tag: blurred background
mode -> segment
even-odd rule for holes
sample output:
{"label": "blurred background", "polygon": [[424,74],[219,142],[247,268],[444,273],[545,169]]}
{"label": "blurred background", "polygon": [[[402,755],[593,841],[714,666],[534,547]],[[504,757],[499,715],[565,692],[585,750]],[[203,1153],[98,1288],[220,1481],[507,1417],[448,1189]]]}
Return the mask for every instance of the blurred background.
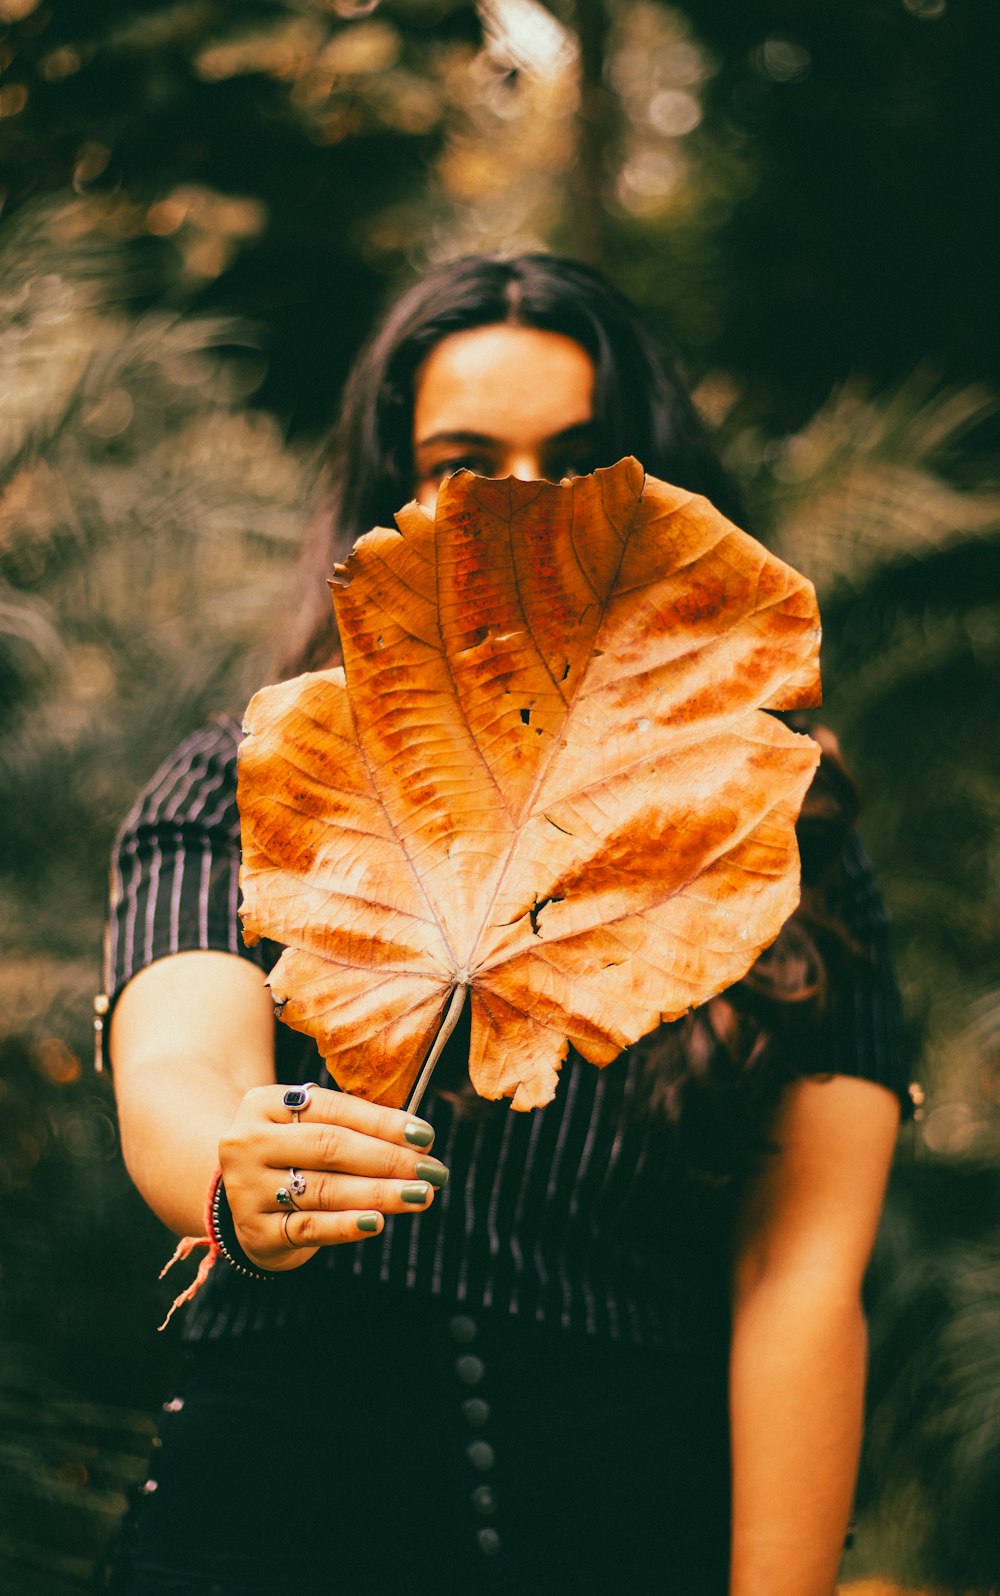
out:
{"label": "blurred background", "polygon": [[750,527],[816,580],[825,616],[827,711],[866,793],[864,831],[891,909],[923,1118],[903,1136],[872,1279],[871,1413],[859,1497],[859,1533],[844,1574],[963,1594],[1000,1587],[1000,742],[999,120],[1000,10],[993,0],[478,0],[171,0],[0,0],[0,1010],[0,1582],[30,1596],[82,1592],[131,1490],[142,1485],[153,1419],[178,1362],[177,1337],[155,1335],[167,1290],[155,1281],[171,1243],[131,1190],[120,1164],[111,1094],[89,1059],[110,841],[137,788],[182,733],[219,707],[240,712],[270,643],[346,366],[386,294],[427,263],[481,248],[551,248],[598,263],[636,300],[679,356],[750,506]]}

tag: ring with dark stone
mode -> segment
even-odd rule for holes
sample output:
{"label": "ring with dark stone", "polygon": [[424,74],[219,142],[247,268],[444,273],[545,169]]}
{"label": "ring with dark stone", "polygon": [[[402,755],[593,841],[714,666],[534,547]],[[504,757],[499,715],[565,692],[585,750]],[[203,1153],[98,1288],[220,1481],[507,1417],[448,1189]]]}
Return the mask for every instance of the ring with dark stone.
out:
{"label": "ring with dark stone", "polygon": [[288,1088],[283,1095],[283,1105],[291,1111],[293,1121],[298,1122],[301,1112],[305,1111],[309,1104],[311,1095],[311,1088],[317,1084],[313,1082],[308,1082]]}

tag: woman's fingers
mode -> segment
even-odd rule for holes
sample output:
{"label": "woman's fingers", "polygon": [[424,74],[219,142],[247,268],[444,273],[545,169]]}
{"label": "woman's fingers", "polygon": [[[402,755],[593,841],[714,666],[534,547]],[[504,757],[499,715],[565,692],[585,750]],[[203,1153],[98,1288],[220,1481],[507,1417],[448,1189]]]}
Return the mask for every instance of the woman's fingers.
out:
{"label": "woman's fingers", "polygon": [[[402,1180],[426,1180],[438,1189],[448,1181],[448,1168],[430,1153],[434,1132],[426,1122],[346,1094],[316,1087],[287,1090],[280,1087],[262,1087],[247,1094],[238,1123],[246,1116],[246,1133],[252,1136],[259,1161],[276,1170],[293,1167]],[[285,1101],[286,1096],[297,1105],[290,1108]],[[303,1096],[307,1099],[302,1107],[297,1106]]]}
{"label": "woman's fingers", "polygon": [[265,1115],[279,1125],[297,1119],[298,1123],[339,1125],[396,1145],[427,1151],[434,1141],[434,1130],[427,1122],[400,1110],[373,1103],[347,1093],[314,1086],[309,1086],[306,1104],[301,1108],[287,1106],[284,1099],[294,1088],[268,1086],[258,1088],[246,1095]]}
{"label": "woman's fingers", "polygon": [[[377,1211],[384,1214],[414,1213],[426,1209],[433,1199],[435,1188],[431,1182],[420,1178],[400,1180],[371,1179],[358,1175],[308,1170],[302,1172],[305,1187],[297,1194],[291,1194],[287,1184],[271,1189],[269,1206],[271,1210],[307,1213],[336,1213],[342,1211]],[[279,1192],[287,1192],[289,1196],[278,1196]]]}
{"label": "woman's fingers", "polygon": [[306,1249],[311,1252],[318,1247],[358,1241],[380,1233],[385,1224],[384,1215],[374,1210],[344,1210],[334,1214],[297,1212],[293,1210],[282,1216],[278,1236],[283,1249],[294,1251]]}
{"label": "woman's fingers", "polygon": [[447,1183],[448,1170],[441,1161],[421,1151],[380,1139],[339,1124],[301,1124],[280,1131],[274,1130],[265,1138],[264,1149],[267,1164],[277,1170],[290,1167],[339,1172],[374,1177],[427,1180],[437,1188]]}
{"label": "woman's fingers", "polygon": [[358,1241],[381,1232],[386,1214],[419,1213],[430,1207],[436,1189],[427,1181],[370,1180],[359,1176],[334,1175],[321,1171],[303,1171],[304,1188],[293,1196],[289,1185],[262,1191],[239,1227],[240,1243],[251,1258],[271,1269],[291,1268],[306,1260],[296,1254],[310,1254],[318,1247]]}
{"label": "woman's fingers", "polygon": [[296,1269],[313,1257],[319,1247],[359,1242],[379,1234],[384,1228],[385,1216],[376,1210],[357,1208],[333,1212],[287,1209],[282,1214],[269,1211],[252,1213],[238,1230],[240,1245],[251,1261],[272,1272],[286,1272]]}

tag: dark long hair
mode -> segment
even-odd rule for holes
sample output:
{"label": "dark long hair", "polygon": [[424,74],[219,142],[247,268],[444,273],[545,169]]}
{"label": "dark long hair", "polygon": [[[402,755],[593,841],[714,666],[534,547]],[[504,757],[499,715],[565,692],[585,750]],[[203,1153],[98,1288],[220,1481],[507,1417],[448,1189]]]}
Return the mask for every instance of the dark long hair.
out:
{"label": "dark long hair", "polygon": [[[633,307],[596,270],[558,256],[474,256],[441,265],[417,282],[392,306],[357,360],[345,388],[341,416],[325,462],[323,490],[305,543],[300,591],[310,595],[286,647],[282,674],[326,666],[337,654],[337,643],[326,579],[357,538],[374,525],[390,525],[393,514],[413,493],[412,427],[415,386],[420,367],[432,349],[450,334],[503,323],[554,331],[573,339],[591,356],[595,369],[594,409],[601,465],[633,453],[649,473],[707,497],[733,521],[743,522],[739,501],[681,380]],[[772,946],[740,985],[641,1042],[636,1050],[641,1071],[638,1113],[674,1138],[686,1167],[706,1179],[728,1181],[767,1146],[766,1123],[780,1086],[794,1075],[820,1025],[826,999],[829,950],[847,941],[837,918],[831,872],[857,808],[855,788],[830,744],[799,821],[804,880],[802,903]],[[466,1084],[454,1093],[467,1112],[477,1109]]]}

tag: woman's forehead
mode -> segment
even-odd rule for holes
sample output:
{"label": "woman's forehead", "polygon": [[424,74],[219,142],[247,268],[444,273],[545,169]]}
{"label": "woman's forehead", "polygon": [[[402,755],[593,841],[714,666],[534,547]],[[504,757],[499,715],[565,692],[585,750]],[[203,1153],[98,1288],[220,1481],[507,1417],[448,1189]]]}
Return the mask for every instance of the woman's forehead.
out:
{"label": "woman's forehead", "polygon": [[550,437],[591,420],[595,371],[592,360],[580,344],[562,334],[542,329],[504,325],[491,325],[450,335],[433,348],[417,376],[414,405],[414,438],[419,443],[437,435],[472,433],[501,439]]}

